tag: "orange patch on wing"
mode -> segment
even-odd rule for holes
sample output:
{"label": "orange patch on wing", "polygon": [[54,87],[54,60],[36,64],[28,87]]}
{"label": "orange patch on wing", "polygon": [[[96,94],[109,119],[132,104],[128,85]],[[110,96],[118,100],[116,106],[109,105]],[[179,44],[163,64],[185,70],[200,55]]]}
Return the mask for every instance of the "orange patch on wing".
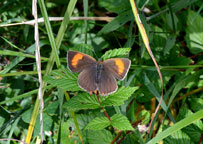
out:
{"label": "orange patch on wing", "polygon": [[124,63],[121,59],[117,59],[116,58],[115,63],[118,68],[118,74],[121,75],[124,71],[125,68]]}
{"label": "orange patch on wing", "polygon": [[75,69],[77,67],[78,63],[78,61],[82,59],[83,57],[83,55],[79,53],[77,53],[73,58],[71,62],[72,65]]}

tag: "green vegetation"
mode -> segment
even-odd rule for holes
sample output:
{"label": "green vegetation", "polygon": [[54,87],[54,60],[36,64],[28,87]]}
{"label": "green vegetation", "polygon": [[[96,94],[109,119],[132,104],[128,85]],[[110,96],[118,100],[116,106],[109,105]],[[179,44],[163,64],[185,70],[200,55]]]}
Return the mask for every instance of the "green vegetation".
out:
{"label": "green vegetation", "polygon": [[[134,0],[147,35],[144,35],[144,29],[138,28],[135,18],[133,0],[106,0],[90,1],[86,0],[80,1],[75,0],[65,1],[61,0],[55,1],[48,1],[38,0],[38,18],[44,17],[44,21],[39,22],[39,41],[41,58],[42,88],[42,93],[44,101],[43,118],[43,127],[44,143],[50,143],[64,144],[68,143],[101,144],[119,143],[128,144],[152,144],[161,142],[165,144],[178,143],[190,144],[203,143],[203,61],[203,2],[199,0],[175,0],[167,1],[156,0],[152,1],[144,0]],[[38,96],[39,83],[35,51],[34,24],[32,12],[32,1],[20,0],[1,0],[0,5],[0,128],[0,143],[5,144],[11,143],[16,144],[17,140],[26,142],[35,143],[41,141],[40,122],[40,100]],[[131,59],[131,66],[127,77],[122,81],[118,81],[118,91],[108,96],[99,96],[100,102],[95,95],[84,92],[77,84],[78,73],[71,73],[67,67],[66,55],[68,50],[74,50],[83,52],[97,59],[105,60],[110,58],[125,57]],[[149,124],[161,97],[162,85],[158,71],[149,53],[150,49],[146,49],[147,36],[149,40],[149,45],[162,74],[163,82],[163,100],[160,107],[154,118],[151,130]],[[58,21],[56,17],[65,17]]]}

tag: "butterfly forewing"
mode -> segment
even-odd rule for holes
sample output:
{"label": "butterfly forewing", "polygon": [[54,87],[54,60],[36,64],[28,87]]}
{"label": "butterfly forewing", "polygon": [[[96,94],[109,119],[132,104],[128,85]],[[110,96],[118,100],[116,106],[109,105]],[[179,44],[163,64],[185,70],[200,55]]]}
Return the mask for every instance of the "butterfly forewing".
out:
{"label": "butterfly forewing", "polygon": [[96,60],[90,56],[79,52],[73,51],[68,51],[67,55],[68,65],[69,69],[73,72],[79,72],[88,67],[91,67],[91,65],[96,63]]}
{"label": "butterfly forewing", "polygon": [[118,80],[123,80],[127,74],[130,66],[131,62],[129,59],[125,58],[116,58],[112,59],[109,59],[104,61],[103,64],[104,62],[104,67],[108,69]]}

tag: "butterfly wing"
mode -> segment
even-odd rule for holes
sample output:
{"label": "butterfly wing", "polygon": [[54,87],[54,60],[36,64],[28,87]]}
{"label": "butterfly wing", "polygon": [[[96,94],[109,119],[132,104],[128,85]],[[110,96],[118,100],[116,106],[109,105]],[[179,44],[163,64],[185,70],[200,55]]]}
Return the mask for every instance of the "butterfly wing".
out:
{"label": "butterfly wing", "polygon": [[90,93],[95,92],[96,89],[97,91],[96,75],[96,65],[94,64],[90,66],[91,67],[86,68],[83,70],[82,71],[79,75],[78,80],[78,84],[80,87],[81,88]]}
{"label": "butterfly wing", "polygon": [[103,65],[103,69],[101,71],[101,76],[99,81],[98,82],[98,90],[101,95],[105,96],[115,92],[117,89],[118,88],[116,80],[113,74]]}
{"label": "butterfly wing", "polygon": [[113,58],[115,59],[110,59],[106,60],[103,62],[104,64],[105,69],[109,69],[107,70],[109,71],[119,80],[123,80],[127,74],[129,70],[131,63],[131,61],[129,59],[125,58]]}
{"label": "butterfly wing", "polygon": [[68,67],[71,70],[69,71],[75,72],[79,72],[88,67],[91,67],[91,65],[96,64],[96,60],[92,57],[83,53],[75,51],[68,51],[67,55]]}

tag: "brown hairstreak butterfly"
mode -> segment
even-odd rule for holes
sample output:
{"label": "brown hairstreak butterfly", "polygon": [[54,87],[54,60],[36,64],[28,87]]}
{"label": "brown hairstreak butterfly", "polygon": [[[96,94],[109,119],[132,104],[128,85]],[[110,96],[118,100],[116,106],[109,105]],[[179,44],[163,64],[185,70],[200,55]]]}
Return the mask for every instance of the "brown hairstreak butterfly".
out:
{"label": "brown hairstreak butterfly", "polygon": [[79,87],[90,93],[90,94],[99,92],[98,93],[101,95],[105,96],[114,93],[117,89],[118,88],[117,84],[116,79],[121,80],[123,80],[127,74],[130,66],[131,65],[131,61],[129,59],[125,58],[116,58],[108,59],[102,62],[103,61],[97,61],[92,57],[86,54],[80,52],[74,51],[68,51],[67,56],[68,64],[68,68],[69,68],[71,72],[80,72],[79,76],[78,77],[78,83]]}

